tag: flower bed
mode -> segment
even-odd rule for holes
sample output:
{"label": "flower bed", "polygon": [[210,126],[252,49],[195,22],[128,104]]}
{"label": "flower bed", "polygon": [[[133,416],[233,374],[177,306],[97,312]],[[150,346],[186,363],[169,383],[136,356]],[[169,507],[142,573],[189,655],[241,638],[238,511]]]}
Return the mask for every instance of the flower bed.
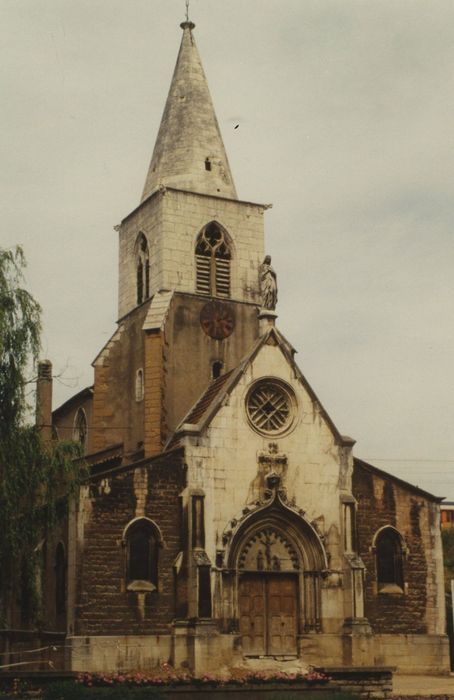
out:
{"label": "flower bed", "polygon": [[306,674],[257,671],[235,670],[228,676],[207,674],[197,679],[189,673],[178,672],[166,664],[153,673],[126,673],[120,674],[84,673],[77,675],[72,672],[42,672],[7,674],[0,678],[0,700],[18,700],[24,698],[38,697],[42,700],[296,700],[343,700],[366,699],[389,700],[392,696],[392,679],[393,669],[385,667],[366,667],[356,668],[340,667],[324,668]]}
{"label": "flower bed", "polygon": [[116,687],[120,686],[132,688],[137,687],[179,687],[184,686],[222,688],[245,686],[261,684],[286,685],[302,684],[310,686],[329,683],[330,677],[320,672],[314,671],[306,673],[288,673],[272,671],[252,671],[232,670],[228,675],[216,674],[207,674],[197,677],[189,673],[176,671],[169,664],[164,664],[159,671],[148,673],[143,672],[106,674],[102,673],[83,673],[78,675],[76,683],[88,687]]}

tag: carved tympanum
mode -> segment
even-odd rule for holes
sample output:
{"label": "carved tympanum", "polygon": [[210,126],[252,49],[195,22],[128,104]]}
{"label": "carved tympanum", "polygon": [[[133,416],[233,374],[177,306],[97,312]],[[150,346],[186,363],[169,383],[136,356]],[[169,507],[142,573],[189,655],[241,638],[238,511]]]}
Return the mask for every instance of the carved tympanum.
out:
{"label": "carved tympanum", "polygon": [[299,569],[299,558],[293,546],[281,533],[270,527],[267,527],[255,533],[242,548],[238,563],[239,569],[250,571],[295,571]]}

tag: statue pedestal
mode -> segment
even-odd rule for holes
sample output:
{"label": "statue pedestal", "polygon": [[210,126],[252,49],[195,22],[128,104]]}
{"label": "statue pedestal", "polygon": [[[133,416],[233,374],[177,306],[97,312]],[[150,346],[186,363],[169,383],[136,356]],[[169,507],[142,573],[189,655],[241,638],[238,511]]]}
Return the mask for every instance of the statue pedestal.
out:
{"label": "statue pedestal", "polygon": [[260,335],[264,335],[271,327],[275,327],[275,321],[277,317],[277,313],[273,310],[264,308],[261,308],[258,314]]}

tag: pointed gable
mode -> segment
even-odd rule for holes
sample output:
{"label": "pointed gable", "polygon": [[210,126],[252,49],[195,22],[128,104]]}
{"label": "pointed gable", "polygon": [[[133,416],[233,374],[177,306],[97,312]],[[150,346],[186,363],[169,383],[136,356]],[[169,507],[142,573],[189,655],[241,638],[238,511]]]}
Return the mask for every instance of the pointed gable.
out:
{"label": "pointed gable", "polygon": [[195,25],[191,22],[181,23],[183,34],[180,49],[143,193],[142,202],[161,185],[199,193],[237,199],[237,195],[206,79],[192,31]]}
{"label": "pointed gable", "polygon": [[[291,372],[295,378],[299,382],[328,428],[336,444],[352,447],[355,442],[352,438],[341,435],[312,388],[298,367],[293,358],[294,349],[281,333],[273,327],[258,339],[237,367],[210,383],[197,401],[182,421],[167,445],[167,449],[176,445],[184,434],[199,434],[204,431],[237,385],[258,356],[261,350],[267,346],[274,346],[282,353],[285,363],[291,368]],[[257,381],[262,377],[256,376]]]}

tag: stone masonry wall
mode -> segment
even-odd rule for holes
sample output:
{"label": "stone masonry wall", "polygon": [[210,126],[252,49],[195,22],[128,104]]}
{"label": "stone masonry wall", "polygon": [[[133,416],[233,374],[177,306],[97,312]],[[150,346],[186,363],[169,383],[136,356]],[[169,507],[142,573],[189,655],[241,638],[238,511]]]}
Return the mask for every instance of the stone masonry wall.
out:
{"label": "stone masonry wall", "polygon": [[[170,623],[175,615],[174,606],[173,564],[181,546],[180,502],[179,495],[184,485],[184,471],[179,458],[173,455],[166,462],[138,468],[118,474],[108,480],[108,492],[95,483],[90,490],[91,506],[84,511],[89,514],[84,530],[84,545],[79,557],[78,572],[79,599],[76,608],[76,625],[75,634],[83,635],[116,634],[156,634],[168,632]],[[160,529],[164,546],[159,550],[158,573],[158,591],[146,594],[144,618],[139,614],[137,593],[126,591],[125,549],[122,540],[123,530],[133,518],[142,516],[152,519]]]}
{"label": "stone masonry wall", "polygon": [[117,331],[98,356],[95,362],[95,379],[93,405],[93,425],[88,428],[93,430],[92,451],[101,450],[117,443],[123,443],[126,451],[135,451],[141,448],[143,440],[144,410],[144,400],[136,401],[135,386],[137,371],[144,368],[144,337],[142,326],[150,303],[146,303],[139,307],[121,322]]}
{"label": "stone masonry wall", "polygon": [[[200,320],[201,311],[208,302],[207,297],[177,293],[173,298],[165,327],[166,347],[164,401],[167,425],[170,432],[174,431],[187,412],[191,409],[212,380],[212,366],[215,361],[221,361],[224,374],[235,368],[250,350],[259,334],[257,309],[255,305],[228,301],[223,302],[225,307],[229,308],[235,320],[234,329],[230,336],[221,340],[212,338],[202,331]],[[190,353],[190,372],[188,359]]]}
{"label": "stone masonry wall", "polygon": [[[439,623],[438,596],[437,551],[433,541],[433,511],[436,505],[426,499],[418,491],[407,490],[390,478],[389,480],[361,467],[360,463],[355,462],[353,477],[353,492],[358,501],[357,528],[359,552],[366,566],[365,585],[365,613],[376,633],[444,633]],[[404,559],[404,580],[405,586],[403,594],[387,594],[377,592],[376,556],[371,548],[375,533],[386,524],[395,527],[403,536],[408,552]]]}
{"label": "stone masonry wall", "polygon": [[162,446],[165,422],[163,399],[164,379],[163,352],[163,334],[155,332],[145,334],[145,390],[144,395],[145,409],[144,432],[144,447],[146,456],[159,453]]}
{"label": "stone masonry wall", "polygon": [[[223,547],[223,534],[231,525],[232,519],[241,519],[244,508],[260,499],[264,486],[264,469],[260,461],[260,455],[269,455],[272,448],[286,457],[281,479],[289,500],[304,511],[307,520],[314,523],[325,540],[332,570],[340,571],[342,564],[342,531],[339,484],[348,492],[350,484],[351,457],[347,457],[344,465],[341,459],[341,450],[331,429],[321,412],[318,404],[295,376],[295,371],[277,346],[265,344],[247,369],[202,436],[186,438],[189,487],[203,489],[206,495],[205,507],[206,551],[211,560],[215,560],[217,550]],[[293,429],[282,435],[264,436],[258,434],[250,425],[246,414],[245,403],[248,391],[254,381],[269,376],[277,378],[293,387],[298,405],[295,413]],[[323,630],[335,633],[341,630],[344,617],[343,590],[337,586],[323,589],[324,604]]]}
{"label": "stone masonry wall", "polygon": [[231,285],[231,299],[250,302],[259,302],[258,269],[264,257],[263,205],[168,189],[158,192],[147,200],[122,222],[119,243],[119,319],[136,306],[136,244],[139,234],[143,233],[147,238],[150,256],[150,295],[155,294],[158,290],[167,289],[195,293],[195,261],[194,257],[195,243],[200,230],[211,221],[216,221],[226,229],[232,242]]}

